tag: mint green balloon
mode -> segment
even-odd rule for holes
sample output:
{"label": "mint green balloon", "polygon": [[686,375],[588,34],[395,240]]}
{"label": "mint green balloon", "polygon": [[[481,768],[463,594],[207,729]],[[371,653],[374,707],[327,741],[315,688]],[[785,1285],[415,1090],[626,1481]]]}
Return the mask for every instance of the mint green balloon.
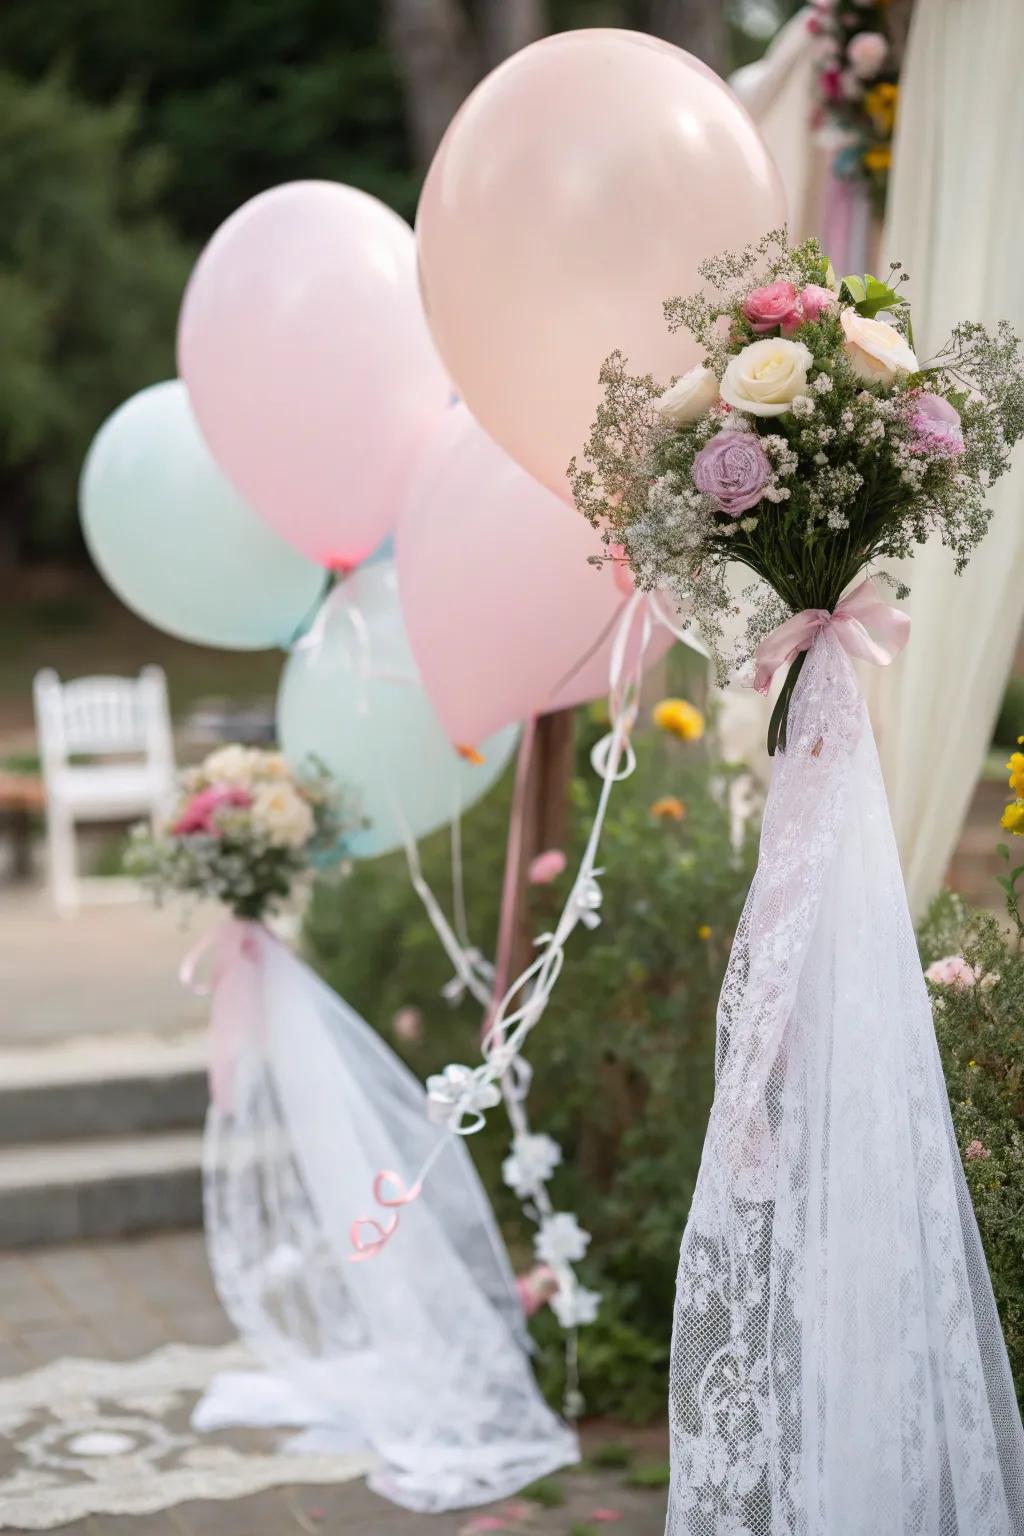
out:
{"label": "mint green balloon", "polygon": [[277,701],[278,742],[289,761],[297,770],[316,759],[330,771],[350,806],[368,825],[346,839],[345,852],[357,858],[373,857],[403,846],[403,823],[415,840],[452,821],[495,785],[513,753],[519,733],[518,725],[506,726],[481,744],[482,763],[467,762],[449,741],[421,683],[402,620],[393,561],[385,560],[363,567],[333,590],[309,633],[295,646],[284,668]]}
{"label": "mint green balloon", "polygon": [[326,582],[325,572],[289,546],[247,506],[216,465],[196,426],[185,385],[176,379],[149,387],[122,404],[100,429],[89,450],[80,481],[80,512],[86,543],[100,573],[125,604],[158,629],[199,644],[241,650],[288,646],[314,611]]}

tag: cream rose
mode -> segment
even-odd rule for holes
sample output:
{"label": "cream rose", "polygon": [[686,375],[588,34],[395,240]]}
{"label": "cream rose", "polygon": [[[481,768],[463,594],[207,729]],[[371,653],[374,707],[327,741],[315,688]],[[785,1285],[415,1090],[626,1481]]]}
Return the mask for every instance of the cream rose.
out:
{"label": "cream rose", "polygon": [[253,796],[251,816],[254,827],[276,846],[301,847],[312,836],[315,826],[313,814],[309,805],[288,782],[265,782],[257,787]]}
{"label": "cream rose", "polygon": [[711,370],[699,364],[689,370],[664,391],[655,404],[655,409],[663,421],[674,427],[681,427],[696,421],[705,414],[719,399],[718,381]]}
{"label": "cream rose", "polygon": [[736,409],[753,415],[766,417],[780,415],[790,410],[794,399],[807,391],[807,372],[813,361],[811,351],[802,343],[783,338],[767,338],[750,344],[729,362],[721,382],[720,391],[722,399]]}
{"label": "cream rose", "polygon": [[867,383],[891,385],[899,373],[912,373],[918,371],[919,363],[913,351],[901,333],[891,324],[861,316],[853,308],[843,308],[840,319],[846,339],[845,352],[858,378]]}
{"label": "cream rose", "polygon": [[232,744],[214,751],[202,765],[202,771],[208,782],[250,785],[258,773],[261,754],[257,751],[237,744]]}

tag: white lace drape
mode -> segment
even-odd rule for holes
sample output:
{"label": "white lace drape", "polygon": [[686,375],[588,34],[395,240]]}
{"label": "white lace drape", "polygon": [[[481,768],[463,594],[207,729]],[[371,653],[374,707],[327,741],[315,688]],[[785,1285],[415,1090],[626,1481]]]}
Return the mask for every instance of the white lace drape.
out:
{"label": "white lace drape", "polygon": [[384,1496],[415,1510],[434,1511],[497,1500],[579,1457],[576,1437],[543,1402],[529,1364],[525,1326],[505,1250],[464,1141],[451,1137],[419,1199],[400,1209],[401,1237],[369,1262],[349,1263],[351,1222],[364,1214],[386,1224],[394,1212],[373,1205],[371,1190],[380,1171],[418,1167],[445,1133],[428,1122],[423,1088],[363,1020],[264,928],[254,927],[260,1015],[250,1020],[233,1075],[230,1111],[210,1109],[205,1152],[207,1240],[218,1294],[247,1347],[271,1374],[231,1373],[217,1380],[193,1419],[197,1427],[278,1423],[306,1427],[295,1448],[322,1455],[368,1445],[380,1460],[371,1482]]}
{"label": "white lace drape", "polygon": [[1021,1536],[1024,1531],[1024,1439],[990,1283],[958,1153],[874,742],[852,666],[828,633],[810,651],[791,708],[788,752],[776,757],[757,871],[733,949],[720,1003],[716,1092],[695,1196],[682,1243],[671,1371],[672,1480],[669,1536]]}

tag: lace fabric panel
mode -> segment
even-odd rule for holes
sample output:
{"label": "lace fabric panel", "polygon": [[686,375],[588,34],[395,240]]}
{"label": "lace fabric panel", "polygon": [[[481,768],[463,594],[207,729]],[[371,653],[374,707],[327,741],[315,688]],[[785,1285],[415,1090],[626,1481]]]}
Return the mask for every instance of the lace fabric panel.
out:
{"label": "lace fabric panel", "polygon": [[827,632],[812,647],[791,705],[788,752],[776,756],[757,872],[736,937],[719,1007],[716,1094],[679,1264],[670,1389],[673,1470],[667,1536],[1024,1536],[1024,1438],[991,1287],[958,1152],[874,741],[851,665]]}
{"label": "lace fabric panel", "polygon": [[[546,1406],[532,1375],[523,1320],[504,1246],[464,1143],[451,1138],[419,1200],[400,1209],[400,1236],[370,1262],[350,1263],[352,1220],[369,1215],[385,1226],[394,1212],[374,1205],[370,1194],[377,1172],[392,1169],[409,1178],[443,1133],[426,1118],[423,1088],[360,1017],[269,935],[259,930],[262,1018],[251,1030],[234,1072],[232,1114],[211,1109],[204,1148],[207,1243],[218,1293],[247,1347],[274,1375],[280,1421],[313,1428],[300,1447],[369,1445],[381,1464],[370,1480],[380,1493],[414,1510],[432,1511],[497,1500],[578,1457],[577,1437]],[[269,1422],[276,1394],[241,1377],[218,1382],[197,1422]]]}

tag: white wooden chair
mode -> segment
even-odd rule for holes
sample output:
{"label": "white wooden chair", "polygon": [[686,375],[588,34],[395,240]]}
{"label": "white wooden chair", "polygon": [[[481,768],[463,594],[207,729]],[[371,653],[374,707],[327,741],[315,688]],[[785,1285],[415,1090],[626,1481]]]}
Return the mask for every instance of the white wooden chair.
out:
{"label": "white wooden chair", "polygon": [[[174,793],[175,774],[173,745],[165,675],[161,668],[149,665],[135,679],[106,676],[87,677],[64,683],[51,668],[37,673],[34,682],[35,712],[45,788],[51,888],[58,912],[76,912],[86,893],[123,896],[131,889],[123,882],[81,880],[77,874],[75,826],[78,822],[108,821],[158,815],[166,810]],[[71,759],[84,756],[111,760],[77,764]]]}

